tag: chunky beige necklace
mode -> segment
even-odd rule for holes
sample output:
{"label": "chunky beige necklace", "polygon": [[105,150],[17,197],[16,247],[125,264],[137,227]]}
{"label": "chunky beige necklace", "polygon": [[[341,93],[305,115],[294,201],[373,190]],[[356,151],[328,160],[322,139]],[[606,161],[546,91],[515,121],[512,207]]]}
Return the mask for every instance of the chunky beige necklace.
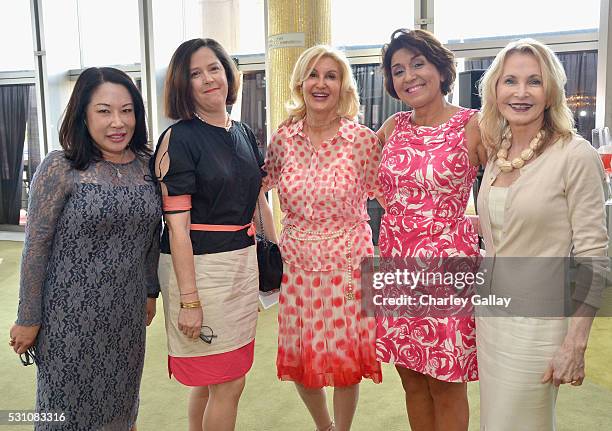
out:
{"label": "chunky beige necklace", "polygon": [[504,132],[501,144],[501,148],[498,150],[497,155],[496,165],[500,168],[502,172],[510,172],[516,169],[522,168],[528,160],[532,159],[536,151],[541,147],[542,143],[543,131],[539,131],[529,144],[529,147],[521,152],[520,157],[515,158],[511,161],[507,160],[509,150],[512,144],[512,134],[509,128]]}

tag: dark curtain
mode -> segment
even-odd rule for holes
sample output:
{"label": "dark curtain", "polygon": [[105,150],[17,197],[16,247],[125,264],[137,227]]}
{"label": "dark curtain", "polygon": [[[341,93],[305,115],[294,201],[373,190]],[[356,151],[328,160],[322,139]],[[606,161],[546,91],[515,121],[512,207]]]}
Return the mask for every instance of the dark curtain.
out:
{"label": "dark curtain", "polygon": [[[597,51],[580,51],[576,52],[557,53],[557,55],[565,70],[567,77],[566,93],[568,105],[573,113],[577,131],[582,136],[591,142],[591,132],[595,125],[596,99],[597,71]],[[465,70],[480,69],[487,69],[492,62],[493,57],[488,57],[466,60],[465,65]]]}
{"label": "dark curtain", "polygon": [[27,159],[24,159],[24,169],[26,172],[26,193],[23,194],[21,200],[23,209],[27,209],[29,193],[29,187],[34,174],[41,161],[41,157],[37,109],[36,93],[33,86],[31,86],[30,97],[30,106],[27,123]]}
{"label": "dark curtain", "polygon": [[21,206],[21,197],[23,169],[23,151],[26,127],[30,106],[30,85],[10,85],[8,86],[0,86],[0,224],[11,224],[18,225]]}
{"label": "dark curtain", "polygon": [[242,97],[241,120],[250,126],[257,138],[260,149],[264,157],[267,143],[266,118],[266,94],[265,71],[259,71],[255,72],[245,72],[243,76],[242,91]]}
{"label": "dark curtain", "polygon": [[379,129],[387,118],[393,114],[400,111],[404,111],[408,109],[402,102],[389,96],[384,89],[383,74],[378,64],[367,64],[365,65],[356,65],[352,66],[353,72],[355,77],[360,98],[361,109],[359,121],[363,124],[375,131]]}
{"label": "dark curtain", "polygon": [[486,70],[491,65],[494,58],[495,57],[487,57],[485,58],[479,58],[467,60],[465,62],[465,70],[479,70],[477,69]]}
{"label": "dark curtain", "polygon": [[[379,64],[368,64],[364,65],[353,65],[352,69],[355,77],[360,98],[360,102],[361,108],[358,121],[375,131],[379,129],[387,118],[396,112],[409,110],[401,101],[393,98],[387,94],[384,88],[384,82],[383,75]],[[382,208],[376,200],[368,200],[368,213],[370,217],[370,225],[372,229],[374,245],[378,245],[378,241],[381,218],[384,212]]]}
{"label": "dark curtain", "polygon": [[566,87],[566,92],[568,104],[574,115],[575,122],[578,133],[590,142],[592,138],[591,132],[595,127],[596,97],[597,75],[597,51],[584,51],[582,52],[559,53],[558,56],[565,69],[568,80]]}

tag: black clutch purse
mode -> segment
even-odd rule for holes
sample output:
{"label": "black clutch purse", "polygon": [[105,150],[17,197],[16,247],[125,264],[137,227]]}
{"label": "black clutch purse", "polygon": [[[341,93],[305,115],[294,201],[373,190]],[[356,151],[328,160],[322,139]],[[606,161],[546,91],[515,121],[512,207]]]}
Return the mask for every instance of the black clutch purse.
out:
{"label": "black clutch purse", "polygon": [[262,220],[261,210],[258,202],[257,207],[261,234],[256,234],[257,253],[259,276],[259,290],[263,292],[268,292],[276,289],[280,289],[283,272],[283,264],[279,246],[266,238]]}

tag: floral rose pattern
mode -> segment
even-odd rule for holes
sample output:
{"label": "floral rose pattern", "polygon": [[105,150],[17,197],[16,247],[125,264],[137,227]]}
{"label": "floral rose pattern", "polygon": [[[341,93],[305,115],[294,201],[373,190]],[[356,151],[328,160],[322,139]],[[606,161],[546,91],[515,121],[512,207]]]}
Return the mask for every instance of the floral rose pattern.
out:
{"label": "floral rose pattern", "polygon": [[[381,221],[379,245],[381,257],[392,258],[416,257],[428,261],[437,258],[478,255],[477,235],[464,213],[478,169],[470,164],[465,137],[465,126],[476,111],[461,108],[445,123],[436,127],[412,126],[409,111],[396,114],[396,126],[383,150],[378,176],[387,205],[387,210]],[[473,317],[454,317],[452,308],[448,310],[448,317],[430,317],[440,310],[428,310],[428,306],[420,306],[418,310],[410,309],[410,318],[400,314],[393,317],[379,316],[377,320],[377,356],[379,360],[408,368],[444,381],[455,382],[473,381],[478,378]],[[429,292],[440,297],[439,292]]]}

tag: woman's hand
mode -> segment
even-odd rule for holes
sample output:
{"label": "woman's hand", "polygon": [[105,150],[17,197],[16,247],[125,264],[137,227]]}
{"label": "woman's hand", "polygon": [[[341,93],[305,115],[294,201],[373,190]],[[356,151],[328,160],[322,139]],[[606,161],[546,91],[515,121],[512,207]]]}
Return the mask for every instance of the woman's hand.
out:
{"label": "woman's hand", "polygon": [[24,353],[33,345],[35,341],[41,325],[28,326],[18,325],[16,324],[11,327],[10,332],[11,344],[14,351],[18,354]]}
{"label": "woman's hand", "polygon": [[156,299],[158,298],[147,298],[146,309],[146,326],[150,325],[153,319],[156,314]]}
{"label": "woman's hand", "polygon": [[585,348],[566,339],[562,345],[552,358],[540,382],[545,383],[551,382],[556,386],[569,383],[575,386],[580,386],[585,378]]}
{"label": "woman's hand", "polygon": [[178,322],[179,330],[181,330],[183,334],[189,338],[196,339],[199,337],[201,330],[202,326],[203,316],[202,307],[196,308],[181,308],[179,312]]}

